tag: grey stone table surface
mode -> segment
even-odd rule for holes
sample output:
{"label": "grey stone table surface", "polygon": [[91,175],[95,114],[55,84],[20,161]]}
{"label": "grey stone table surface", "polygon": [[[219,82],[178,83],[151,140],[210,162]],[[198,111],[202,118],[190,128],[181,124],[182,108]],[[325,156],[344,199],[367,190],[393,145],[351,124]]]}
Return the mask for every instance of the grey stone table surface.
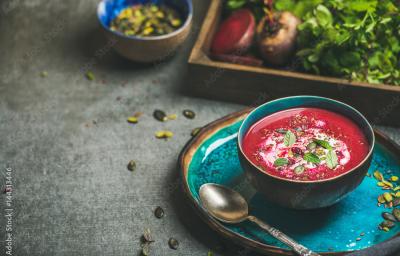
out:
{"label": "grey stone table surface", "polygon": [[[202,126],[224,115],[245,108],[241,105],[189,97],[181,93],[182,87],[190,87],[190,78],[183,80],[187,67],[188,54],[197,35],[194,32],[175,57],[152,66],[133,64],[116,55],[102,36],[95,15],[97,0],[56,1],[36,0],[27,1],[7,0],[0,2],[0,139],[1,187],[5,184],[7,167],[13,183],[12,217],[13,255],[138,255],[140,248],[140,236],[147,227],[151,230],[155,238],[151,255],[182,255],[205,256],[209,249],[217,250],[223,245],[235,251],[240,249],[223,241],[200,220],[186,203],[181,191],[173,186],[179,181],[176,163],[179,152],[190,137],[190,132],[193,128]],[[0,222],[1,232],[1,256],[5,253],[6,197],[2,193]],[[158,108],[179,116],[176,121],[162,123],[153,119],[151,113]],[[199,27],[209,2],[202,0],[195,0],[195,28]],[[175,133],[174,138],[168,141],[161,141],[154,138],[154,132],[160,129],[169,129]],[[138,125],[129,125],[125,118],[137,111],[145,112]],[[400,143],[400,130],[396,128],[380,127],[390,136]],[[194,120],[187,120],[180,115],[183,109],[193,109],[197,115]],[[164,219],[156,219],[153,215],[153,209],[159,205],[165,209],[166,215]],[[174,237],[181,243],[177,251],[169,249],[167,242],[170,237]],[[129,173],[126,166],[130,159],[137,160],[137,170]],[[96,77],[93,82],[84,77],[84,69],[91,69]],[[48,73],[47,77],[40,77],[43,71]]]}

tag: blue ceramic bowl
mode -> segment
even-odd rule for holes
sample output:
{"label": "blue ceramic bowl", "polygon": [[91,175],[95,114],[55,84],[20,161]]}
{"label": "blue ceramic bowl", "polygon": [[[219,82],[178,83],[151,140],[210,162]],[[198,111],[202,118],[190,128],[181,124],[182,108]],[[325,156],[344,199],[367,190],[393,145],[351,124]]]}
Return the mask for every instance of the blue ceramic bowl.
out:
{"label": "blue ceramic bowl", "polygon": [[[331,99],[314,96],[296,96],[292,97],[283,98],[268,102],[254,109],[246,118],[243,122],[239,130],[238,138],[239,156],[241,164],[245,171],[247,177],[255,188],[264,195],[268,200],[285,207],[297,209],[310,209],[326,207],[334,204],[343,198],[360,184],[364,178],[367,172],[371,162],[375,139],[373,129],[365,117],[355,109],[344,103]],[[274,113],[284,110],[298,107],[310,107],[326,109],[346,116],[355,122],[363,132],[369,144],[369,153],[359,165],[345,173],[329,179],[314,181],[303,181],[291,180],[274,176],[267,173],[251,162],[244,153],[242,149],[243,138],[251,126],[263,118]]]}
{"label": "blue ceramic bowl", "polygon": [[[173,54],[178,47],[185,41],[190,31],[192,20],[193,9],[191,0],[104,0],[99,3],[97,10],[97,15],[100,23],[108,38],[117,52],[121,55],[131,60],[139,62],[152,62],[159,61]],[[127,7],[138,4],[146,4],[151,3],[159,5],[164,4],[169,6],[178,11],[185,22],[183,24],[180,28],[171,33],[160,36],[144,37],[126,36],[118,32],[110,30],[109,26],[112,20],[117,17],[121,10]]]}

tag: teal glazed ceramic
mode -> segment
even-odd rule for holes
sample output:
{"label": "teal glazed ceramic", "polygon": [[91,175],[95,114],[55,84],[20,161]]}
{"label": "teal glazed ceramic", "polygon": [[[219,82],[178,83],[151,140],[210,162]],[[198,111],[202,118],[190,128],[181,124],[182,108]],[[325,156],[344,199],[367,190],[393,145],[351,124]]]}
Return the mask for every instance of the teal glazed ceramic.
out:
{"label": "teal glazed ceramic", "polygon": [[[286,246],[257,227],[249,222],[233,225],[223,224],[212,218],[201,206],[198,193],[201,185],[207,183],[215,183],[227,186],[240,192],[249,201],[250,213],[284,232],[309,248],[324,255],[344,255],[349,252],[364,249],[400,236],[400,225],[398,224],[388,232],[379,231],[378,226],[382,221],[381,213],[392,209],[377,206],[377,197],[384,192],[376,183],[374,178],[366,177],[359,186],[344,199],[330,207],[313,210],[295,210],[278,206],[265,199],[263,195],[255,191],[251,185],[247,183],[244,171],[241,166],[238,156],[237,137],[240,126],[250,110],[245,110],[220,119],[204,127],[200,133],[187,144],[180,156],[179,162],[182,174],[182,179],[184,191],[192,205],[206,223],[222,235],[227,238],[242,245],[267,255],[294,255]],[[376,141],[369,172],[371,174],[377,169],[386,175],[400,175],[400,147],[380,133],[375,131]],[[359,235],[364,232],[364,236]],[[357,238],[362,238],[359,242]]]}
{"label": "teal glazed ceramic", "polygon": [[[363,180],[368,170],[371,161],[375,138],[373,130],[370,124],[362,114],[347,104],[331,99],[314,96],[295,96],[291,97],[283,98],[268,102],[256,108],[247,116],[239,130],[238,138],[239,154],[239,158],[247,177],[253,186],[260,192],[270,201],[285,207],[296,209],[312,209],[330,206],[336,203],[357,187]],[[313,107],[325,109],[346,116],[355,122],[363,132],[369,144],[369,152],[365,159],[357,166],[351,170],[341,175],[329,179],[314,181],[299,181],[282,178],[271,175],[262,170],[251,162],[243,152],[241,145],[244,137],[251,126],[263,118],[274,113],[296,107]]]}
{"label": "teal glazed ceramic", "polygon": [[[124,57],[137,62],[153,62],[160,61],[172,55],[175,51],[185,40],[189,34],[192,23],[193,10],[192,1],[190,0],[104,0],[99,3],[97,10],[97,14],[99,21],[109,40],[117,52]],[[165,4],[170,6],[179,12],[185,22],[179,29],[171,33],[162,36],[144,37],[126,36],[118,32],[110,30],[109,25],[114,18],[117,17],[121,10],[127,7],[137,4],[149,4],[147,3],[158,4],[156,5]]]}

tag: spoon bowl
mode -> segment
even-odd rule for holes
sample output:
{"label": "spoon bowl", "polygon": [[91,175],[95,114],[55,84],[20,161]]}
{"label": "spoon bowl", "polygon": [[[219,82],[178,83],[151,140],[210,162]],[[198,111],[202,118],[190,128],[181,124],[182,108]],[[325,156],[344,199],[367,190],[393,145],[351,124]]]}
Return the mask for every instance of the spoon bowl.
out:
{"label": "spoon bowl", "polygon": [[320,255],[310,250],[292,239],[280,231],[272,227],[254,216],[249,215],[248,204],[241,194],[231,189],[221,185],[210,183],[202,185],[199,190],[200,200],[203,206],[209,214],[219,221],[232,224],[236,224],[248,220],[258,225],[259,227],[290,247],[299,255],[304,256],[320,256]]}
{"label": "spoon bowl", "polygon": [[199,191],[201,203],[213,217],[223,222],[235,224],[244,221],[248,216],[248,205],[246,201],[239,193],[224,186],[216,184],[208,183],[201,186]]}

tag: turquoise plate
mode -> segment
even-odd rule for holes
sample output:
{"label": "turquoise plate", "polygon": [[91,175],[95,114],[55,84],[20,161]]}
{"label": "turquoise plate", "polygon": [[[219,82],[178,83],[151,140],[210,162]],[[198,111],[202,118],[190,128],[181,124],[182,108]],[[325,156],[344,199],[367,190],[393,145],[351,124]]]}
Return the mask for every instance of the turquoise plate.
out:
{"label": "turquoise plate", "polygon": [[[389,210],[377,205],[377,197],[384,192],[378,187],[374,178],[366,177],[360,186],[347,197],[332,207],[317,210],[305,211],[292,210],[279,207],[268,202],[250,186],[244,178],[244,174],[239,162],[237,148],[237,133],[241,123],[250,110],[246,110],[225,117],[206,126],[196,137],[191,140],[182,152],[180,158],[180,165],[182,172],[184,190],[195,208],[207,224],[227,238],[262,253],[280,255],[293,255],[289,248],[249,222],[236,225],[228,225],[220,223],[211,217],[200,205],[198,192],[201,185],[205,183],[216,183],[225,185],[238,191],[246,197],[250,206],[250,213],[279,229],[311,249],[326,255],[343,255],[351,251],[360,250],[391,239],[400,235],[400,223],[387,233],[376,228],[382,221],[381,213]],[[386,175],[395,175],[400,176],[400,147],[382,134],[375,131],[377,141],[369,174],[378,169]]]}

